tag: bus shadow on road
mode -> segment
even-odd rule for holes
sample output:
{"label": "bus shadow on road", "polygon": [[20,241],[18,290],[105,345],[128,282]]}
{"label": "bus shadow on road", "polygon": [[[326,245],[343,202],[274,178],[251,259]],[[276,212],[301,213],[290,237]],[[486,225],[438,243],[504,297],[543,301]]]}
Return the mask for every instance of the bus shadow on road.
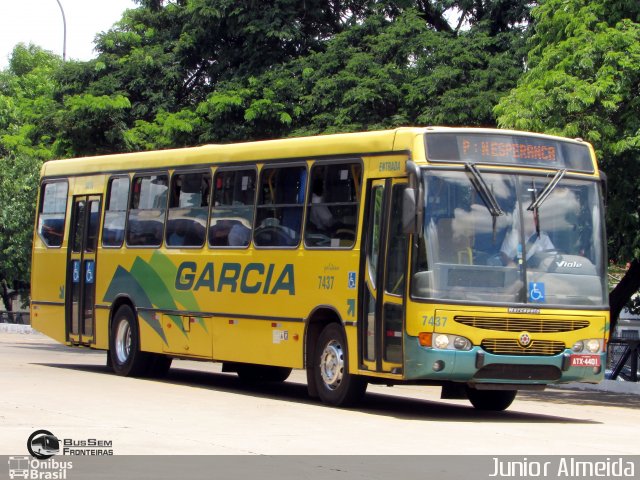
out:
{"label": "bus shadow on road", "polygon": [[590,405],[636,409],[640,408],[640,395],[634,394],[626,394],[598,391],[565,390],[553,389],[542,392],[523,392],[518,396],[526,400],[543,401],[556,404],[572,404],[586,406]]}
{"label": "bus shadow on road", "polygon": [[[366,414],[387,416],[405,420],[441,421],[454,422],[472,422],[483,421],[503,423],[550,423],[601,424],[596,421],[535,413],[519,412],[517,401],[509,410],[502,412],[486,412],[477,410],[469,405],[449,403],[417,398],[408,398],[397,395],[368,392],[360,403],[352,409]],[[220,373],[178,368],[173,367],[165,378],[139,378],[140,383],[149,381],[227,393],[247,395],[259,398],[312,405],[322,408],[335,408],[323,404],[317,399],[308,397],[306,384],[296,382],[248,384],[242,381],[234,374]],[[105,365],[33,363],[41,366],[101,374],[115,375]],[[539,401],[553,401],[540,394]],[[581,399],[577,397],[574,403],[581,404]],[[524,399],[531,400],[526,394],[522,394]]]}

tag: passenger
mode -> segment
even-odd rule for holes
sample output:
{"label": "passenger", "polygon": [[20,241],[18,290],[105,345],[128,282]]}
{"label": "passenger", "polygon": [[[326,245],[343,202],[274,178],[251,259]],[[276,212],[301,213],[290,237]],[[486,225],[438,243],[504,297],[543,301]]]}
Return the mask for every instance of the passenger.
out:
{"label": "passenger", "polygon": [[[525,221],[524,224],[526,241],[525,248],[527,261],[531,259],[535,254],[546,251],[550,251],[555,249],[554,245],[549,236],[543,231],[535,232],[535,223],[532,221]],[[518,248],[520,244],[520,234],[518,228],[511,228],[507,233],[502,244],[500,251],[501,260],[504,265],[512,265],[518,261],[518,257],[522,257],[522,247]]]}
{"label": "passenger", "polygon": [[329,230],[336,223],[330,209],[321,203],[324,203],[323,190],[323,184],[322,179],[316,178],[313,184],[310,213],[310,221],[321,231]]}
{"label": "passenger", "polygon": [[251,234],[251,230],[239,222],[235,222],[231,228],[228,235],[228,246],[248,246],[250,242]]}

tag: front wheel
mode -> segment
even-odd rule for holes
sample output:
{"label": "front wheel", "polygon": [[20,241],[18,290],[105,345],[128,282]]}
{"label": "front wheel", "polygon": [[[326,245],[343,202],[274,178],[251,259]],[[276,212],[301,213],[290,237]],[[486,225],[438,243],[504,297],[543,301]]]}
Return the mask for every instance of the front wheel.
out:
{"label": "front wheel", "polygon": [[348,352],[345,334],[341,326],[332,322],[323,329],[318,339],[316,350],[316,355],[313,367],[316,386],[319,398],[325,403],[336,406],[350,406],[362,399],[368,384],[364,378],[349,373]]}
{"label": "front wheel", "polygon": [[141,376],[147,373],[151,359],[149,354],[140,350],[140,342],[138,326],[134,312],[129,306],[123,305],[117,310],[112,322],[111,333],[109,340],[109,351],[111,367],[117,375],[126,376]]}
{"label": "front wheel", "polygon": [[467,395],[470,402],[476,409],[486,411],[502,411],[506,409],[511,405],[515,398],[518,390],[478,390],[467,386]]}

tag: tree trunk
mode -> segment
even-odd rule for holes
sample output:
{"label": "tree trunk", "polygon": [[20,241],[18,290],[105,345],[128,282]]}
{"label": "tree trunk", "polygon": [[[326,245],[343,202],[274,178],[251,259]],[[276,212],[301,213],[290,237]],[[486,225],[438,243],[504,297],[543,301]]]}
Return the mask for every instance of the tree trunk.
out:
{"label": "tree trunk", "polygon": [[629,268],[620,282],[612,291],[609,296],[610,314],[610,335],[613,335],[620,314],[622,310],[634,293],[636,293],[640,287],[640,260],[634,259],[631,263]]}
{"label": "tree trunk", "polygon": [[6,280],[2,280],[1,284],[0,295],[1,296],[7,312],[12,312],[12,308],[11,293],[8,287]]}

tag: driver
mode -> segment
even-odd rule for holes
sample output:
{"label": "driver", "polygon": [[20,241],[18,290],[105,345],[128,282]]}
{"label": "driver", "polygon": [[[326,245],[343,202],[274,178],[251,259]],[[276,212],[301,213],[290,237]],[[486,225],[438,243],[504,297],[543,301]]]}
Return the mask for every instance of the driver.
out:
{"label": "driver", "polygon": [[[543,231],[535,232],[535,223],[532,221],[524,221],[525,235],[526,241],[525,248],[527,261],[537,253],[551,250],[555,250],[555,246],[547,234]],[[523,249],[520,243],[519,230],[513,226],[507,233],[501,246],[500,253],[501,258],[504,265],[513,265],[522,254]]]}

